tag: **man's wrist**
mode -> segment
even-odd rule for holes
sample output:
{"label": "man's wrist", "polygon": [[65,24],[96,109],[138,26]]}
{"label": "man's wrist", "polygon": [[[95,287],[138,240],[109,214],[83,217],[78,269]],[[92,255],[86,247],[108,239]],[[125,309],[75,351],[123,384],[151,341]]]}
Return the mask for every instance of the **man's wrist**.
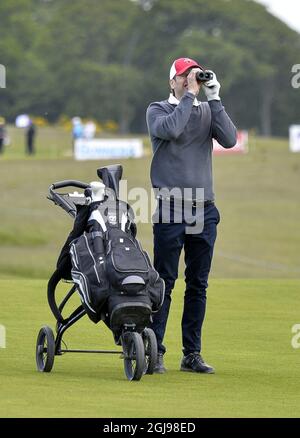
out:
{"label": "man's wrist", "polygon": [[209,100],[208,103],[212,112],[212,114],[216,112],[218,112],[223,109],[223,105],[221,100]]}

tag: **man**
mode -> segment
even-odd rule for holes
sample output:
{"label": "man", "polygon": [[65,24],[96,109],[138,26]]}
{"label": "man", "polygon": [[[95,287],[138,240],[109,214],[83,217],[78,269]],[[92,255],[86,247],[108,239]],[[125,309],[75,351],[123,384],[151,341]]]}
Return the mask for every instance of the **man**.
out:
{"label": "man", "polygon": [[26,132],[26,153],[29,155],[33,155],[35,152],[34,144],[34,140],[36,132],[35,126],[33,122],[31,120],[30,122]]}
{"label": "man", "polygon": [[[183,216],[181,222],[174,220],[176,200],[160,196],[158,204],[158,222],[153,224],[154,240],[154,266],[164,280],[166,286],[164,303],[159,312],[154,315],[152,327],[156,335],[158,344],[158,356],[155,372],[163,374],[166,370],[162,357],[166,351],[163,341],[171,302],[171,293],[178,275],[178,264],[181,251],[184,246],[186,268],[185,273],[186,286],[182,319],[182,329],[183,357],[180,370],[204,373],[214,373],[213,367],[205,363],[201,355],[201,331],[206,309],[206,288],[212,260],[217,225],[220,219],[219,213],[214,201],[212,173],[212,139],[215,138],[224,148],[232,148],[236,143],[236,129],[222,105],[219,95],[220,86],[215,74],[211,71],[213,78],[206,82],[201,82],[196,79],[196,73],[204,69],[195,61],[188,58],[181,58],[174,61],[170,70],[170,81],[171,93],[168,100],[153,103],[148,107],[146,117],[154,155],[151,166],[151,180],[154,189],[158,189],[161,194],[164,189],[170,190],[178,187],[183,195],[188,187],[193,197],[189,200],[194,210],[201,205],[203,209],[203,229],[193,233],[187,233],[188,228]],[[170,223],[162,219],[162,211],[168,199],[170,207]],[[208,102],[198,102],[197,97],[202,87]],[[199,193],[204,193],[203,197],[199,199]]]}

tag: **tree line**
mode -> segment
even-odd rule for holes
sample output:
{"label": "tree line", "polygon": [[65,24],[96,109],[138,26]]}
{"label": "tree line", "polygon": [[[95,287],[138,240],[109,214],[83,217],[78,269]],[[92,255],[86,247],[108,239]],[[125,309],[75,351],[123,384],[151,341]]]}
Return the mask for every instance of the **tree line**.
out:
{"label": "tree line", "polygon": [[6,89],[0,89],[0,113],[12,122],[17,114],[24,113],[45,117],[51,122],[56,122],[62,115],[92,117],[99,121],[114,120],[122,133],[146,131],[145,110],[150,101],[166,99],[169,93],[168,76],[170,65],[175,58],[184,56],[194,58],[202,65],[215,71],[221,84],[221,99],[239,128],[252,129],[263,135],[287,135],[289,124],[300,123],[300,90],[292,87],[292,65],[299,63],[300,35],[268,12],[262,5],[250,0],[59,0],[6,0],[0,3],[0,63],[6,67]]}

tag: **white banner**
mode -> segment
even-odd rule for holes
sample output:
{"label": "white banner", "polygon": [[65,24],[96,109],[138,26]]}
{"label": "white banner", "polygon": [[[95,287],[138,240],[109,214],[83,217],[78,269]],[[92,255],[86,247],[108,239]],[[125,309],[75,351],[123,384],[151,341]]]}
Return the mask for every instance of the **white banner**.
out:
{"label": "white banner", "polygon": [[300,152],[300,125],[291,125],[289,129],[289,143],[290,151],[293,152]]}
{"label": "white banner", "polygon": [[75,141],[74,150],[75,160],[80,160],[112,159],[127,158],[141,158],[144,154],[143,147],[143,143],[141,139],[88,139],[80,138]]}
{"label": "white banner", "polygon": [[0,64],[0,88],[6,88],[6,70],[4,65]]}
{"label": "white banner", "polygon": [[220,154],[241,153],[247,153],[248,151],[248,131],[244,130],[241,130],[237,132],[237,141],[236,145],[232,148],[228,148],[228,149],[223,147],[215,140],[213,140],[213,153],[216,154]]}
{"label": "white banner", "polygon": [[5,326],[0,324],[0,348],[6,348],[6,331]]}

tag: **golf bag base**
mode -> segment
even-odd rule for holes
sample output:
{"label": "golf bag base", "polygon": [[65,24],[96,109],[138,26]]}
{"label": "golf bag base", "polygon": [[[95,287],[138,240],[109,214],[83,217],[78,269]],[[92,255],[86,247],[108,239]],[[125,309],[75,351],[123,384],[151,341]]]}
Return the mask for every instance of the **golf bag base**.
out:
{"label": "golf bag base", "polygon": [[114,333],[119,333],[122,327],[128,326],[138,332],[140,332],[151,323],[151,315],[152,311],[150,299],[146,295],[140,296],[124,296],[118,294],[109,297],[108,304],[109,326]]}

